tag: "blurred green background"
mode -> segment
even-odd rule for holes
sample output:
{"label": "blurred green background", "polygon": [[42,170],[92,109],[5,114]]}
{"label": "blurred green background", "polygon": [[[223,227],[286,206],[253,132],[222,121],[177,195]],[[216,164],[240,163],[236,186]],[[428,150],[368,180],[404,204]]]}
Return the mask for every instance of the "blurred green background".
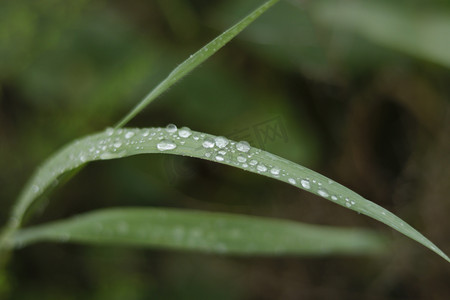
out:
{"label": "blurred green background", "polygon": [[[450,186],[450,4],[447,0],[419,1],[292,1],[281,1],[203,65],[153,103],[128,125],[141,127],[162,126],[171,123],[214,134],[246,139],[254,145],[320,172],[392,211],[415,227],[448,254],[450,250],[449,202]],[[342,208],[285,184],[239,170],[194,159],[161,155],[148,155],[91,164],[69,182],[41,202],[38,215],[27,224],[37,224],[108,206],[152,206],[185,208],[275,217],[319,224],[366,227],[385,232],[395,240],[391,255],[383,257],[312,257],[244,258],[172,251],[43,243],[16,251],[8,268],[8,298],[13,299],[397,299],[450,299],[450,270],[443,260],[423,247],[371,219]],[[10,207],[33,170],[58,148],[75,138],[100,130],[115,123],[172,69],[200,47],[244,16],[263,1],[146,0],[2,0],[0,7],[0,222],[5,223]]]}

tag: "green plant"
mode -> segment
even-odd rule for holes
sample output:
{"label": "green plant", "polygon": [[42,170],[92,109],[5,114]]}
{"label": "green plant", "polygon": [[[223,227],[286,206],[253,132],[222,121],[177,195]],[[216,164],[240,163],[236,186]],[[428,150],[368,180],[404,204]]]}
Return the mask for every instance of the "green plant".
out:
{"label": "green plant", "polygon": [[393,214],[341,185],[311,170],[265,151],[252,147],[245,143],[190,130],[184,127],[179,129],[172,124],[165,128],[121,128],[153,100],[217,51],[278,0],[270,0],[194,54],[179,66],[113,128],[77,140],[65,147],[45,162],[26,185],[13,210],[12,215],[1,237],[2,254],[6,257],[8,252],[17,247],[44,240],[87,243],[114,244],[157,247],[171,247],[186,250],[201,250],[220,253],[243,254],[311,254],[346,253],[377,253],[385,251],[386,240],[379,234],[368,231],[358,231],[297,224],[287,222],[252,218],[248,217],[184,211],[174,211],[167,209],[115,209],[91,213],[69,220],[20,229],[25,216],[34,202],[65,175],[72,174],[91,161],[115,159],[138,154],[155,153],[189,156],[225,164],[282,181],[308,191],[342,206],[376,219],[424,245],[448,261],[448,257],[438,248],[421,234]]}

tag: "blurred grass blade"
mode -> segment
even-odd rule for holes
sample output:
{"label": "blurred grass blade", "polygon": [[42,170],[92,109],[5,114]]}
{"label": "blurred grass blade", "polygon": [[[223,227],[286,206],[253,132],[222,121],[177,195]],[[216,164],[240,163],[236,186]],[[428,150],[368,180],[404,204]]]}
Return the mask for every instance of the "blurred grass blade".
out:
{"label": "blurred grass blade", "polygon": [[107,209],[88,213],[69,219],[32,227],[18,231],[14,236],[14,246],[19,247],[41,241],[55,241],[107,245],[112,244],[116,245],[165,248],[202,251],[216,253],[247,255],[281,255],[285,254],[306,255],[350,254],[361,254],[365,255],[383,253],[387,249],[386,239],[371,230],[337,228],[329,226],[319,226],[303,224],[290,221],[239,215],[171,209],[140,208],[119,208]]}
{"label": "blurred grass blade", "polygon": [[316,19],[332,28],[339,28],[355,32],[367,39],[378,44],[404,52],[410,55],[436,63],[446,67],[450,69],[450,12],[433,12],[429,11],[405,9],[393,4],[387,5],[372,1],[321,1],[311,6],[311,11]]}
{"label": "blurred grass blade", "polygon": [[344,207],[348,208],[373,218],[391,227],[422,244],[450,262],[449,258],[430,241],[417,231],[393,214],[381,207],[367,200],[345,187],[313,171],[287,160],[256,148],[251,147],[245,143],[231,141],[223,137],[218,137],[193,131],[187,128],[178,129],[173,125],[166,128],[127,129],[114,130],[110,128],[103,132],[88,136],[73,142],[62,149],[48,160],[37,171],[26,186],[14,207],[9,226],[11,234],[19,227],[25,213],[36,198],[57,181],[58,177],[69,171],[73,170],[90,161],[112,159],[147,153],[163,153],[195,157],[225,164],[282,181],[308,191]]}
{"label": "blurred grass blade", "polygon": [[157,97],[211,56],[226,44],[262,14],[279,0],[269,0],[248,15],[236,24],[221,34],[191,56],[177,67],[157,86],[115,126],[117,128],[122,127],[141,111]]}

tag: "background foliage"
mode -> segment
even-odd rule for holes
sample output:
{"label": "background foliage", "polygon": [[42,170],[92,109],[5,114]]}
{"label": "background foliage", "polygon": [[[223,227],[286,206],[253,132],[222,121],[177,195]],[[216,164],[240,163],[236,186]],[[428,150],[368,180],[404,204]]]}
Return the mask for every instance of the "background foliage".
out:
{"label": "background foliage", "polygon": [[[338,1],[316,4],[311,1],[282,1],[253,24],[234,41],[167,93],[131,122],[131,126],[163,126],[170,122],[219,135],[247,139],[254,145],[319,171],[392,211],[418,229],[448,253],[450,248],[450,231],[447,220],[450,168],[449,70],[443,59],[415,50],[420,43],[443,49],[449,43],[444,18],[450,14],[450,7],[446,1],[390,1],[364,2],[355,8],[352,1]],[[0,220],[5,223],[10,206],[30,174],[41,161],[70,140],[113,124],[175,66],[201,46],[258,5],[260,1],[154,1],[20,0],[1,2],[0,7],[0,129]],[[15,299],[89,299],[143,299],[150,296],[166,299],[275,299],[321,298],[446,299],[450,294],[446,281],[450,271],[440,258],[396,233],[392,233],[398,248],[387,257],[271,258],[241,258],[170,251],[52,244],[39,244],[17,251],[10,267],[10,296]],[[256,175],[194,159],[154,155],[92,164],[51,196],[65,200],[40,204],[47,212],[29,222],[35,224],[109,206],[145,206],[189,208],[275,217],[319,224],[368,227],[388,232],[386,227],[294,188]],[[395,39],[373,34],[372,25],[385,25],[387,12],[394,24],[387,28]],[[436,38],[420,34],[419,28],[435,27]],[[257,134],[262,127],[267,131],[264,140]]]}

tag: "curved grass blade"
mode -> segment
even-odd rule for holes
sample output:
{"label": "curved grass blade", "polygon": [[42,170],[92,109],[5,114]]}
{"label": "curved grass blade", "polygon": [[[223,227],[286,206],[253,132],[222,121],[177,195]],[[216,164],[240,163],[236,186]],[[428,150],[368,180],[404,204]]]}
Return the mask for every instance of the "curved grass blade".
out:
{"label": "curved grass blade", "polygon": [[90,244],[131,246],[201,251],[205,252],[241,255],[305,255],[358,254],[367,255],[384,253],[387,249],[386,240],[380,235],[370,230],[337,228],[329,226],[319,226],[303,224],[289,221],[238,215],[184,210],[145,208],[119,208],[107,209],[88,213],[69,219],[23,229],[17,232],[13,238],[14,247],[21,247],[40,241],[72,242]]}
{"label": "curved grass blade", "polygon": [[91,161],[113,159],[134,155],[148,153],[163,153],[194,157],[208,160],[228,165],[279,180],[310,192],[335,203],[373,218],[389,226],[422,244],[450,262],[449,257],[416,230],[396,216],[383,208],[369,201],[347,188],[311,170],[272,154],[250,146],[244,142],[236,142],[220,137],[193,131],[187,128],[177,129],[175,125],[170,125],[166,128],[126,129],[115,129],[110,128],[105,131],[85,137],[73,142],[62,149],[44,163],[31,178],[19,198],[14,209],[8,226],[9,230],[4,235],[4,243],[7,242],[8,233],[11,234],[19,227],[25,213],[34,200],[65,173]]}
{"label": "curved grass blade", "polygon": [[450,68],[450,14],[442,11],[425,11],[421,8],[415,11],[377,2],[357,1],[327,1],[318,2],[311,6],[311,11],[318,20],[334,28],[342,28],[356,33],[376,43],[438,64],[445,67]]}
{"label": "curved grass blade", "polygon": [[157,97],[199,65],[215,53],[256,19],[279,0],[269,0],[248,15],[236,24],[221,34],[191,56],[177,67],[137,105],[116,125],[116,128],[122,127],[128,122]]}

